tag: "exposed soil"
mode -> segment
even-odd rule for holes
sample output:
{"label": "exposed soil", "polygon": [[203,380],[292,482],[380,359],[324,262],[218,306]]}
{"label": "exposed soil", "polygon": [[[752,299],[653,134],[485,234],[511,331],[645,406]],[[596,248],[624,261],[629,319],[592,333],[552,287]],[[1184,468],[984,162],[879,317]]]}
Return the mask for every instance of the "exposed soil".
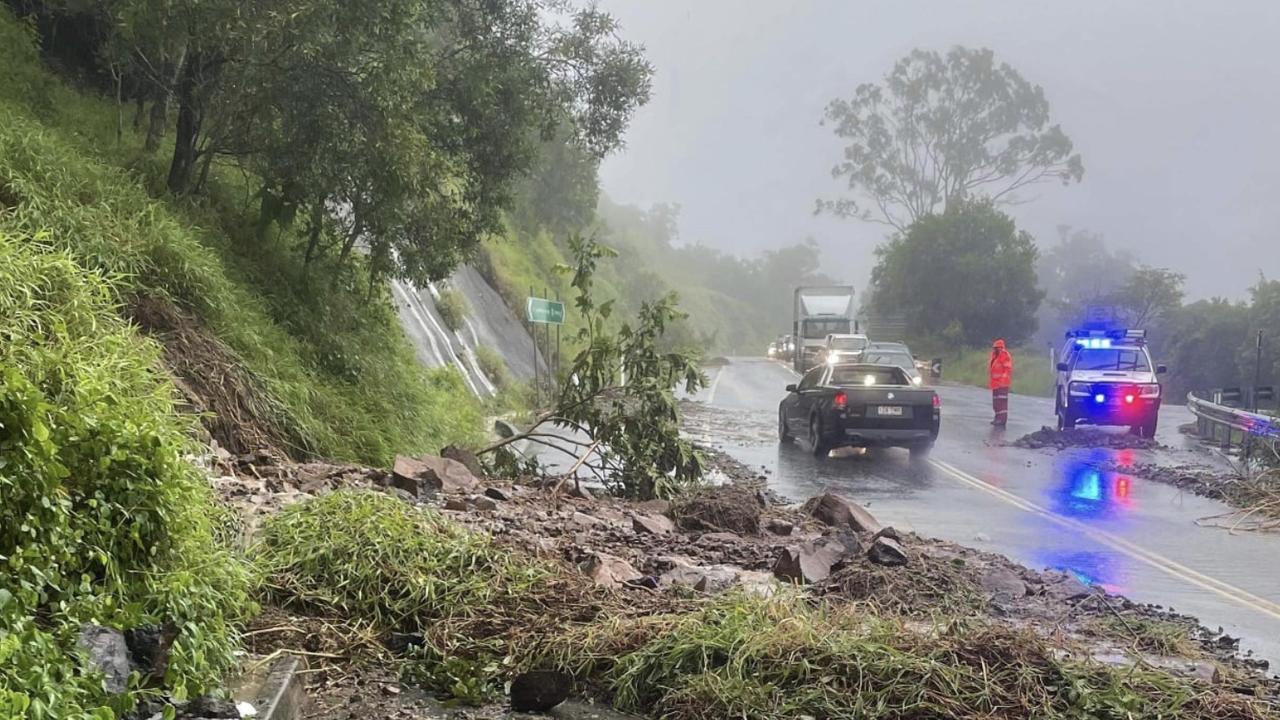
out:
{"label": "exposed soil", "polygon": [[277,419],[284,414],[271,406],[269,396],[231,350],[194,316],[181,310],[170,299],[154,294],[142,294],[132,298],[127,307],[127,314],[145,334],[157,340],[162,346],[165,367],[189,406],[187,410],[198,416],[203,427],[221,446],[238,455],[266,448],[276,455],[285,454],[300,458],[304,454]]}
{"label": "exposed soil", "polygon": [[1151,438],[1145,438],[1129,433],[1111,432],[1094,428],[1076,428],[1060,431],[1047,426],[1008,443],[1006,445],[1029,449],[1042,449],[1051,448],[1059,450],[1074,448],[1141,449],[1146,451],[1166,447]]}

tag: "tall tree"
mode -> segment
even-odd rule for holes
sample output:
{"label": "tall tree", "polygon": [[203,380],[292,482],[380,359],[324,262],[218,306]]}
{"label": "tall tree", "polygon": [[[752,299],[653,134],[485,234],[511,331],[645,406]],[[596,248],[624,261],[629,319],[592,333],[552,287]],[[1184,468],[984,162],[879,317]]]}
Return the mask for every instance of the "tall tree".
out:
{"label": "tall tree", "polygon": [[1051,123],[1049,105],[1042,88],[1027,81],[1011,65],[996,62],[992,50],[955,47],[945,55],[917,49],[896,63],[881,85],[869,83],[858,86],[852,98],[831,101],[824,116],[837,136],[848,142],[841,161],[831,170],[834,178],[843,179],[854,196],[817,203],[820,209],[891,226],[900,231],[926,215],[945,209],[949,203],[981,195],[1001,204],[1016,201],[1018,191],[1043,181],[1078,182],[1084,173],[1081,159],[1061,127]]}
{"label": "tall tree", "polygon": [[1061,332],[1080,323],[1086,316],[1088,308],[1095,305],[1111,305],[1116,291],[1124,285],[1135,271],[1135,259],[1126,252],[1110,250],[1100,234],[1060,225],[1058,243],[1041,254],[1036,268],[1039,285],[1046,295],[1041,310],[1040,328],[1045,340],[1057,340],[1061,338]]}
{"label": "tall tree", "polygon": [[876,249],[878,261],[872,272],[872,308],[878,310],[904,313],[913,334],[926,338],[939,338],[974,346],[986,345],[999,336],[1015,344],[1027,339],[1036,329],[1036,314],[1043,295],[1036,285],[1035,266],[1038,252],[1032,236],[1017,229],[1012,219],[985,200],[951,204],[945,212],[920,218],[903,232]]}
{"label": "tall tree", "polygon": [[1184,294],[1183,287],[1185,275],[1165,269],[1143,266],[1134,272],[1124,284],[1113,295],[1115,305],[1121,309],[1126,323],[1131,327],[1140,328],[1163,320],[1166,316],[1180,308]]}

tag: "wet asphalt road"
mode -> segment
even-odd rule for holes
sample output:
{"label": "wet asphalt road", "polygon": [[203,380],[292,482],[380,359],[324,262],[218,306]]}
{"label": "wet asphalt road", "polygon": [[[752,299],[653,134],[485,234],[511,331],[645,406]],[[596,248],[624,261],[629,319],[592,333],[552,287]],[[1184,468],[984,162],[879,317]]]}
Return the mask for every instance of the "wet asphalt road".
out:
{"label": "wet asphalt road", "polygon": [[1158,451],[1072,450],[1028,450],[1001,445],[1053,422],[1052,399],[1013,396],[1008,430],[992,430],[989,392],[979,388],[952,386],[938,387],[943,409],[942,434],[929,460],[910,461],[905,451],[893,449],[817,460],[803,444],[779,445],[776,434],[777,403],[796,376],[786,366],[766,360],[742,358],[709,373],[712,383],[695,397],[705,408],[689,414],[689,431],[745,463],[767,472],[772,489],[797,501],[831,488],[869,507],[884,523],[1005,555],[1030,567],[1063,569],[1090,583],[1141,602],[1155,603],[1197,616],[1204,624],[1243,638],[1241,647],[1280,664],[1280,535],[1241,533],[1197,525],[1196,520],[1229,511],[1224,505],[1135,477],[1097,471],[1095,464],[1111,461],[1123,466],[1140,462],[1215,464],[1221,462],[1177,432],[1177,426],[1192,419],[1184,407],[1164,408],[1157,439],[1170,448]]}

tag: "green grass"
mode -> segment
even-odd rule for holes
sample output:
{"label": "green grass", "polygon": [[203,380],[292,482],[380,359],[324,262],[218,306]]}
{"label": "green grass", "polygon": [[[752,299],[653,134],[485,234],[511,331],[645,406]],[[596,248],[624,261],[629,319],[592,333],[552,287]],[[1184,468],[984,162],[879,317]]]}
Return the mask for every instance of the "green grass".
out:
{"label": "green grass", "polygon": [[[1015,348],[1010,351],[1014,357],[1013,392],[1019,394],[1044,397],[1053,397],[1055,377],[1045,352]],[[920,357],[943,357],[943,380],[982,387],[988,387],[990,349],[964,349],[944,351],[936,354],[923,353]]]}
{"label": "green grass", "polygon": [[468,311],[466,300],[460,291],[451,287],[444,287],[439,290],[439,295],[435,304],[437,310],[446,326],[452,331],[457,332],[463,328]]}
{"label": "green grass", "polygon": [[383,287],[369,288],[360,267],[337,283],[329,282],[333,268],[321,264],[304,273],[297,250],[298,237],[278,227],[259,228],[249,179],[216,167],[208,195],[195,201],[152,198],[146,189],[160,189],[167,155],[148,156],[141,149],[142,139],[127,128],[117,143],[114,104],[70,89],[40,67],[29,33],[5,11],[0,11],[0,64],[14,75],[0,89],[0,231],[27,234],[46,230],[57,248],[69,251],[81,265],[122,277],[115,287],[122,300],[139,293],[165,295],[192,312],[231,349],[259,383],[274,424],[298,453],[384,464],[397,452],[435,451],[445,444],[475,442],[480,435],[481,409],[453,370],[427,371],[418,366]]}
{"label": "green grass", "polygon": [[180,628],[164,682],[179,697],[200,693],[215,685],[234,662],[235,626],[249,613],[248,574],[223,541],[230,518],[215,502],[205,476],[185,459],[197,449],[189,438],[190,420],[174,414],[175,388],[156,371],[159,349],[124,323],[115,303],[123,277],[85,268],[49,234],[12,234],[0,229],[0,498],[0,713],[6,717],[57,718],[112,717],[101,712],[125,710],[141,693],[135,688],[124,698],[104,697],[100,676],[79,664],[73,648],[81,623],[92,622],[126,630],[143,624],[171,622]]}

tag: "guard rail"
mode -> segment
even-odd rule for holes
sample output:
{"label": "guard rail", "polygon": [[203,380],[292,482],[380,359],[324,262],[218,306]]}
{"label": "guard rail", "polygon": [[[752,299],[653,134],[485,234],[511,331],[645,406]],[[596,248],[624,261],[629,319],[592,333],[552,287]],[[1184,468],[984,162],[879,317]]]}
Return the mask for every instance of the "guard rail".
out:
{"label": "guard rail", "polygon": [[1280,418],[1249,412],[1245,410],[1226,406],[1196,397],[1194,393],[1188,393],[1187,407],[1196,416],[1197,432],[1201,437],[1219,442],[1224,448],[1233,445],[1243,445],[1247,437],[1254,437],[1272,439],[1280,439]]}

